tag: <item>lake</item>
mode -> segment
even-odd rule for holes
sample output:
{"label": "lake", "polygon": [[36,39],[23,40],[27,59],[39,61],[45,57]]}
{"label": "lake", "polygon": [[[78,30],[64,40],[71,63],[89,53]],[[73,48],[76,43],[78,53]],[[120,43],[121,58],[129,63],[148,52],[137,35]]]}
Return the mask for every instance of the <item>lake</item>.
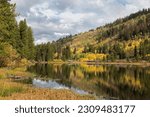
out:
{"label": "lake", "polygon": [[150,67],[126,65],[98,65],[78,64],[37,64],[28,68],[28,71],[35,73],[38,76],[33,79],[30,79],[30,82],[26,80],[26,83],[31,83],[35,87],[45,88],[58,89],[69,89],[76,93],[83,94],[89,94],[93,95],[98,99],[121,99],[126,100],[133,99],[137,100],[138,99],[143,100],[150,99]]}

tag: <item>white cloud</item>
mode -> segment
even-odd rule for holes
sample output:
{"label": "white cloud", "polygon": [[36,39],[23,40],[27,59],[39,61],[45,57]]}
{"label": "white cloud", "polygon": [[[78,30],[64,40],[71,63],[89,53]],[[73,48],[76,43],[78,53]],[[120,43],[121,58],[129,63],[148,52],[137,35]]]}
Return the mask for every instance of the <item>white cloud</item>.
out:
{"label": "white cloud", "polygon": [[54,35],[56,35],[58,37],[67,36],[71,34],[67,33],[61,33],[55,32]]}
{"label": "white cloud", "polygon": [[23,20],[27,18],[23,16],[18,16],[17,18],[17,22],[21,22],[19,21]]}
{"label": "white cloud", "polygon": [[43,36],[43,37],[40,38],[34,41],[36,42],[34,42],[37,46],[37,44],[46,43],[50,41],[48,38]]}
{"label": "white cloud", "polygon": [[93,5],[96,6],[100,7],[104,7],[105,5],[103,0],[91,0],[93,1],[89,0],[89,5],[90,3],[93,7]]}
{"label": "white cloud", "polygon": [[49,8],[49,4],[46,2],[43,3],[39,5],[36,5],[30,8],[30,12],[31,14],[29,15],[35,15],[37,17],[45,17],[49,19],[53,18],[57,16],[57,11],[52,10]]}
{"label": "white cloud", "polygon": [[145,8],[149,8],[150,6],[150,0],[127,0],[128,4],[130,4],[137,7],[138,9]]}
{"label": "white cloud", "polygon": [[77,23],[81,22],[84,17],[84,14],[80,13],[74,13],[69,10],[68,10],[64,12],[59,14],[59,17],[61,20],[60,19],[61,23],[66,23],[70,22],[73,23]]}

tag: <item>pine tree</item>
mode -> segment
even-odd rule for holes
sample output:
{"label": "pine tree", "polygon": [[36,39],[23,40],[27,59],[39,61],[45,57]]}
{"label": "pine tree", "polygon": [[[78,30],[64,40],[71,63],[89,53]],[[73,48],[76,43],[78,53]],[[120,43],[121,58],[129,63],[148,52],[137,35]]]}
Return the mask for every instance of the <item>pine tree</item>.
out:
{"label": "pine tree", "polygon": [[134,57],[137,61],[138,57],[138,53],[137,46],[135,46],[134,51]]}
{"label": "pine tree", "polygon": [[[8,49],[12,50],[11,49],[15,51],[14,53],[16,54],[18,58],[15,59],[19,60],[20,58],[20,54],[22,58],[33,59],[34,59],[34,38],[32,33],[32,29],[31,28],[27,26],[26,20],[20,22],[18,26],[18,24],[16,20],[17,13],[16,15],[15,9],[16,5],[9,2],[11,0],[0,0],[0,43],[6,43],[6,45],[12,46]],[[5,48],[2,48],[5,50],[6,46]],[[12,55],[10,56],[14,56],[16,55]],[[0,54],[3,55],[3,53]]]}
{"label": "pine tree", "polygon": [[41,45],[37,45],[35,48],[35,60],[38,61],[42,61],[41,50]]}
{"label": "pine tree", "polygon": [[15,17],[16,17],[15,8],[15,4],[11,4],[6,0],[0,0],[0,38],[4,41],[9,43],[13,46],[16,47],[16,41],[19,37],[18,34],[18,30],[17,23]]}
{"label": "pine tree", "polygon": [[55,49],[53,43],[48,43],[48,60],[53,60],[54,58]]}
{"label": "pine tree", "polygon": [[27,51],[28,47],[27,42],[28,44],[27,35],[27,27],[26,20],[22,20],[24,21],[20,21],[19,25],[20,33],[20,41],[21,39],[20,48],[20,52],[21,56],[27,58],[28,49]]}
{"label": "pine tree", "polygon": [[33,60],[35,56],[35,52],[34,41],[33,33],[31,27],[28,27],[27,30],[27,43],[26,47],[27,51],[27,57],[29,60]]}
{"label": "pine tree", "polygon": [[70,46],[66,46],[63,50],[62,55],[62,59],[65,60],[69,60],[71,57],[71,51]]}

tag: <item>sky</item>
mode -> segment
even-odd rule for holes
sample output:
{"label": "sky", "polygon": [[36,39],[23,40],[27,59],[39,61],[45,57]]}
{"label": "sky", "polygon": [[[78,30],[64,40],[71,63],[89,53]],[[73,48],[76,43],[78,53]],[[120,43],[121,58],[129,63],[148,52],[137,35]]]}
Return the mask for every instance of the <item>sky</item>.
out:
{"label": "sky", "polygon": [[18,23],[21,20],[26,19],[28,23],[28,25],[32,27],[35,39],[35,44],[45,43],[47,42],[51,42],[60,38],[71,34],[76,34],[82,32],[88,31],[89,30],[106,24],[114,21],[118,18],[122,18],[129,15],[130,14],[138,11],[143,9],[144,8],[149,8],[150,6],[150,0],[11,0],[12,3],[16,3],[16,12],[20,14],[17,18]]}

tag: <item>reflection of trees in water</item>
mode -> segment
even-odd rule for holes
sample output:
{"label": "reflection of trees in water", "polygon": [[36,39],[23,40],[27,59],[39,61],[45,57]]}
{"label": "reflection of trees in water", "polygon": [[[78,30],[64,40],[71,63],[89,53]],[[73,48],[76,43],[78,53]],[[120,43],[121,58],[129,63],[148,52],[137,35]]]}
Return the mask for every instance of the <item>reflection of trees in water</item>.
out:
{"label": "reflection of trees in water", "polygon": [[70,77],[71,70],[71,66],[69,65],[63,64],[62,67],[62,73],[65,79],[69,79]]}
{"label": "reflection of trees in water", "polygon": [[150,69],[150,68],[147,67],[145,68],[134,66],[136,67],[124,66],[126,67],[120,66],[116,66],[112,65],[110,66],[105,66],[107,70],[102,72],[101,71],[95,74],[93,71],[93,73],[85,71],[82,72],[84,72],[84,76],[88,78],[88,79],[97,78],[99,79],[97,83],[96,84],[97,88],[101,91],[99,92],[103,92],[103,94],[108,95],[114,97],[119,97],[122,99],[146,99],[150,98],[150,84],[149,86],[150,80],[150,74],[147,74],[146,71]]}
{"label": "reflection of trees in water", "polygon": [[65,64],[61,65],[49,64],[38,64],[34,66],[29,68],[29,71],[35,72],[41,76],[54,79],[60,79],[56,82],[58,82],[65,85],[70,87],[73,85],[88,91],[92,91],[99,95],[103,94],[104,95],[114,97],[118,97],[121,99],[146,99],[150,98],[150,84],[149,86],[150,80],[150,68],[148,67],[128,66],[102,65],[98,66],[94,65],[69,65]]}
{"label": "reflection of trees in water", "polygon": [[33,72],[42,77],[49,79],[49,78],[52,79],[57,79],[57,83],[58,82],[62,84],[67,85],[69,87],[71,87],[71,83],[72,84],[70,80],[69,81],[71,70],[71,66],[67,65],[63,64],[65,65],[46,64],[35,64],[37,65],[28,68],[29,71]]}
{"label": "reflection of trees in water", "polygon": [[[101,76],[99,77],[103,77],[103,81],[101,81],[96,84],[99,88],[102,91],[110,96],[120,97],[120,99],[146,99],[150,98],[150,93],[147,93],[150,91],[150,87],[148,85],[150,82],[150,78],[149,80],[148,76],[150,77],[146,72],[149,68],[135,67],[119,67],[121,68],[116,67],[112,68],[110,67],[108,71],[107,69],[106,75],[107,73],[107,77]],[[107,84],[107,85],[104,83],[105,81]],[[111,77],[109,80],[108,77]],[[113,88],[114,87],[116,88]]]}

